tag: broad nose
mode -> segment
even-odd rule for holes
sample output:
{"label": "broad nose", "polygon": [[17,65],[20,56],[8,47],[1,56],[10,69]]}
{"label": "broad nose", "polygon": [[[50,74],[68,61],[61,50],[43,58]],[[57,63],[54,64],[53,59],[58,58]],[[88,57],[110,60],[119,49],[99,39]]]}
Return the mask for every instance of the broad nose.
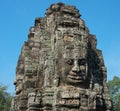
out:
{"label": "broad nose", "polygon": [[72,71],[75,72],[79,72],[80,71],[80,67],[77,60],[74,61],[74,66],[72,67]]}

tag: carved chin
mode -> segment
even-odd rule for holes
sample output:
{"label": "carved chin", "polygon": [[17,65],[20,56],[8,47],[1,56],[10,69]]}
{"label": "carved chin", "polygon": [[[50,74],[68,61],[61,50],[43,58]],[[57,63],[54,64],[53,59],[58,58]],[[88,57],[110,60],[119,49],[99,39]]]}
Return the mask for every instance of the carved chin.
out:
{"label": "carved chin", "polygon": [[16,89],[16,94],[19,94],[22,90],[22,88],[16,88],[15,91]]}
{"label": "carved chin", "polygon": [[22,90],[16,90],[16,94],[19,94],[21,91]]}

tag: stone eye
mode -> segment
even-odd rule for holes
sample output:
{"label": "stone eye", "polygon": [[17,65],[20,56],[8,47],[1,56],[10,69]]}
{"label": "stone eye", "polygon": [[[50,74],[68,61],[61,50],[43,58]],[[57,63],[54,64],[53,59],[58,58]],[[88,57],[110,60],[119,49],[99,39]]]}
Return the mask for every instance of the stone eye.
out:
{"label": "stone eye", "polygon": [[84,59],[79,59],[78,62],[79,65],[85,65],[86,64],[86,60]]}
{"label": "stone eye", "polygon": [[66,62],[70,65],[73,65],[74,64],[74,60],[73,59],[70,59]]}

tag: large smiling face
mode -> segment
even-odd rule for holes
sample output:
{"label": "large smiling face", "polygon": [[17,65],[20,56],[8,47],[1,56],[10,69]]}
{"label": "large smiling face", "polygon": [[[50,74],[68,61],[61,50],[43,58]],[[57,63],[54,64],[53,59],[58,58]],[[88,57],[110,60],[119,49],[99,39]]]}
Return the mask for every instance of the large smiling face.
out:
{"label": "large smiling face", "polygon": [[62,58],[59,58],[58,68],[58,72],[60,77],[61,85],[63,84],[76,86],[83,86],[81,85],[85,86],[86,85],[82,85],[86,82],[88,71],[88,67],[87,63],[86,54],[81,56],[81,53],[80,52],[76,54],[75,53],[74,51],[72,55],[72,51],[71,53],[71,58],[70,56],[68,57],[63,55]]}
{"label": "large smiling face", "polygon": [[58,59],[55,68],[57,75],[59,75],[60,79],[60,85],[64,86],[65,85],[82,86],[84,87],[86,83],[85,83],[87,79],[88,69],[87,57],[88,51],[88,40],[87,36],[82,36],[80,31],[76,30],[74,33],[71,29],[64,28],[64,32],[63,34],[60,28],[59,30],[59,34],[57,35],[61,35],[58,40],[59,42],[55,43],[58,44],[55,46],[57,46],[56,50],[58,54],[56,55],[58,55],[56,59]]}
{"label": "large smiling face", "polygon": [[84,58],[73,58],[75,59],[70,59],[67,61],[67,65],[71,65],[71,70],[67,73],[66,78],[66,82],[69,84],[75,84],[73,85],[77,84],[84,83],[86,79],[87,73],[87,66],[86,59]]}

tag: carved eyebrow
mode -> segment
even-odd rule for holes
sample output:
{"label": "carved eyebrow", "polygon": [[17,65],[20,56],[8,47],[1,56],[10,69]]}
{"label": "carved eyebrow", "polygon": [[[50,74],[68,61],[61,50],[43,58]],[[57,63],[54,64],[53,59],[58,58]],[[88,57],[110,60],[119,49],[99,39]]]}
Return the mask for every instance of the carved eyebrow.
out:
{"label": "carved eyebrow", "polygon": [[72,57],[66,57],[62,59],[68,60],[71,59],[75,59]]}
{"label": "carved eyebrow", "polygon": [[85,58],[83,58],[79,60],[83,61],[87,61],[86,60]]}
{"label": "carved eyebrow", "polygon": [[65,61],[71,60],[75,60],[72,58],[64,58]]}

